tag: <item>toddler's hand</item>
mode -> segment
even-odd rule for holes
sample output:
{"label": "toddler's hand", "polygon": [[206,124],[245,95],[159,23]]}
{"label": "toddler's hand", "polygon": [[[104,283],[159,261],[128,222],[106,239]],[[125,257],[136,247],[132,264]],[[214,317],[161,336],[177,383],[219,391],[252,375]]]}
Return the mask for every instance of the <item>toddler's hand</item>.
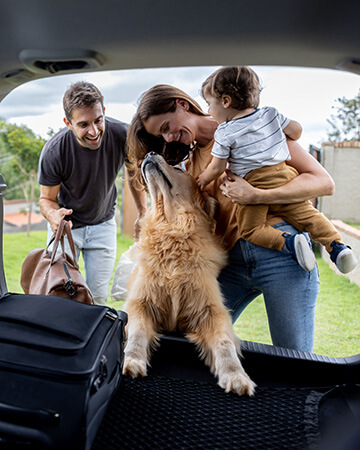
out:
{"label": "toddler's hand", "polygon": [[231,181],[235,181],[234,174],[228,169],[226,169],[225,172],[227,179],[227,180]]}
{"label": "toddler's hand", "polygon": [[202,175],[203,174],[199,175],[196,179],[197,184],[201,191],[203,191],[207,184],[203,179]]}

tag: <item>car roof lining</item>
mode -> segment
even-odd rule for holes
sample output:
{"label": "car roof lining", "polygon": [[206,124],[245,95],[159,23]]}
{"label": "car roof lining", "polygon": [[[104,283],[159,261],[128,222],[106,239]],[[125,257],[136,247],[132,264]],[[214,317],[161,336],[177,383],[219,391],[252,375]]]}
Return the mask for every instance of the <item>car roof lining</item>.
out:
{"label": "car roof lining", "polygon": [[[248,3],[240,0],[210,0],[202,1],[184,0],[176,6],[169,7],[168,1],[162,0],[153,1],[135,0],[128,3],[106,0],[101,5],[91,0],[64,0],[60,2],[53,0],[13,0],[1,5],[0,24],[0,40],[3,44],[0,48],[0,99],[4,98],[15,87],[28,81],[54,75],[103,70],[112,70],[142,68],[249,64],[342,69],[360,73],[360,36],[358,25],[360,2],[353,1],[338,3],[336,8],[324,7],[324,3],[311,1],[291,2],[260,0]],[[45,61],[63,55],[62,69],[51,72]],[[82,64],[77,54],[87,53],[97,55],[96,65]],[[36,55],[32,63],[29,54]]]}

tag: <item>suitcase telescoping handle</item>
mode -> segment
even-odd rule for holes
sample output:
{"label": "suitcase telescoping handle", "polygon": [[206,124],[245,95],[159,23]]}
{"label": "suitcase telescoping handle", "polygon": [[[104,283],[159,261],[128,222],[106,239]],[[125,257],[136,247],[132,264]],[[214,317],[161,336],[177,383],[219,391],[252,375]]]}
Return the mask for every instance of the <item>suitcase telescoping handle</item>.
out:
{"label": "suitcase telescoping handle", "polygon": [[44,423],[55,426],[60,424],[61,420],[60,413],[49,410],[38,410],[20,407],[3,403],[0,403],[0,418],[6,421],[11,421],[24,424],[40,423],[38,422]]}

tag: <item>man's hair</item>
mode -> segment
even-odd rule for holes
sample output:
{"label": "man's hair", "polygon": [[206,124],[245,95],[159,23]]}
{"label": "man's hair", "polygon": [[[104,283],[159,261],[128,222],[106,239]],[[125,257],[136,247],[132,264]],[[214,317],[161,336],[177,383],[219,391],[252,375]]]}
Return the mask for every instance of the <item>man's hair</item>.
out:
{"label": "man's hair", "polygon": [[91,83],[81,81],[73,84],[68,88],[64,95],[63,100],[63,106],[66,118],[71,121],[72,117],[72,113],[74,109],[79,108],[90,108],[94,107],[98,103],[100,103],[103,109],[104,104],[104,100],[103,96],[97,87]]}

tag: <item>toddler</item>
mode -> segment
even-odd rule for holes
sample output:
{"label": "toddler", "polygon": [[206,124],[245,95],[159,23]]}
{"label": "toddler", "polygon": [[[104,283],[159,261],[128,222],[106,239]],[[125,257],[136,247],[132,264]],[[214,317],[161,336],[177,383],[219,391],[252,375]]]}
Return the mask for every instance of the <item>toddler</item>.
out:
{"label": "toddler", "polygon": [[[202,190],[213,180],[221,176],[227,166],[235,174],[243,177],[255,187],[265,189],[277,187],[286,183],[299,174],[284,161],[291,159],[286,141],[287,137],[296,141],[301,136],[302,128],[300,124],[285,117],[272,107],[259,108],[260,84],[258,76],[250,67],[239,67],[226,67],[219,69],[207,78],[202,86],[202,94],[209,106],[209,112],[219,124],[214,136],[215,141],[212,151],[212,160],[205,170],[197,179],[198,185]],[[265,224],[269,212],[282,218],[301,231],[307,231],[313,240],[322,243],[330,255],[331,259],[342,273],[347,273],[354,269],[357,263],[355,255],[351,249],[342,242],[341,236],[328,219],[316,209],[309,200],[304,202],[282,205],[238,205],[237,214],[241,237],[251,243],[281,251],[286,247],[304,270],[311,271],[317,262],[304,234],[290,235]]]}

